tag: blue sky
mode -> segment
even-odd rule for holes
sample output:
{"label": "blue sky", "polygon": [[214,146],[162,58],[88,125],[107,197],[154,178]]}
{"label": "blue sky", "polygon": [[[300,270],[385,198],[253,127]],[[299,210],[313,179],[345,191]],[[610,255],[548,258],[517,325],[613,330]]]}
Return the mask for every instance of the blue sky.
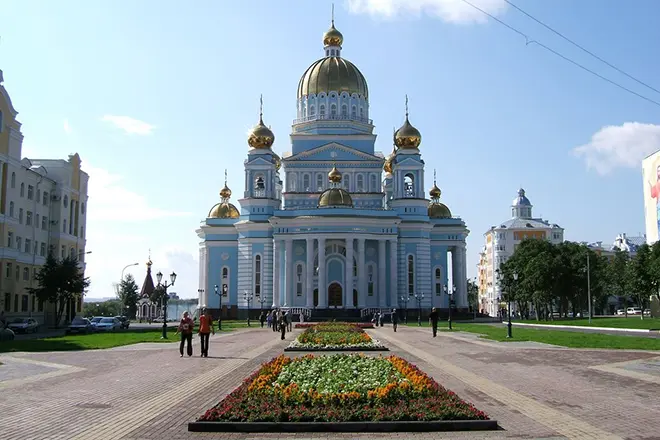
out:
{"label": "blue sky", "polygon": [[[88,273],[92,280],[91,297],[111,296],[125,264],[141,262],[131,269],[141,283],[150,248],[155,269],[180,274],[174,290],[184,297],[196,297],[198,285],[196,227],[217,199],[226,167],[235,202],[243,186],[242,164],[247,151],[246,133],[257,120],[260,94],[264,93],[264,118],[276,134],[275,151],[289,151],[288,136],[295,113],[296,85],[305,68],[322,55],[321,35],[329,27],[330,1],[224,1],[122,0],[0,0],[0,68],[24,129],[24,155],[31,157],[63,157],[77,151],[91,176],[88,230]],[[435,167],[445,203],[466,221],[470,230],[468,272],[473,277],[485,230],[509,217],[509,204],[522,184],[535,207],[535,213],[565,227],[567,240],[612,241],[617,233],[638,234],[644,227],[640,159],[660,147],[659,108],[589,74],[534,45],[459,0],[352,0],[335,3],[336,26],[344,35],[343,56],[355,63],[366,76],[370,90],[371,115],[378,135],[377,150],[390,151],[391,129],[403,123],[404,95],[409,94],[411,122],[423,132],[421,150],[428,168],[427,189]],[[634,76],[660,89],[658,56],[660,4],[652,0],[555,0],[514,0],[515,4]],[[623,85],[660,102],[660,96],[588,56],[505,4],[504,0],[472,0],[519,30]]]}

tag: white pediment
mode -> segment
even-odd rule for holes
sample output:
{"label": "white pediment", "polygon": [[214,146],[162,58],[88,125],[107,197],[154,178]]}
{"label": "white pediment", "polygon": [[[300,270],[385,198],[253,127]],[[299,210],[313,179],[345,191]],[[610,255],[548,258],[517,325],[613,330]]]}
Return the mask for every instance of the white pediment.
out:
{"label": "white pediment", "polygon": [[304,151],[295,155],[286,158],[286,162],[295,161],[365,161],[382,162],[383,159],[371,154],[365,153],[356,149],[334,142],[332,142],[312,149]]}
{"label": "white pediment", "polygon": [[408,157],[400,161],[397,161],[395,165],[397,167],[406,167],[408,166],[417,168],[418,167],[423,164],[423,162],[415,158],[411,157]]}
{"label": "white pediment", "polygon": [[271,166],[273,165],[271,161],[263,157],[258,157],[251,160],[248,160],[247,163],[248,164],[252,166]]}

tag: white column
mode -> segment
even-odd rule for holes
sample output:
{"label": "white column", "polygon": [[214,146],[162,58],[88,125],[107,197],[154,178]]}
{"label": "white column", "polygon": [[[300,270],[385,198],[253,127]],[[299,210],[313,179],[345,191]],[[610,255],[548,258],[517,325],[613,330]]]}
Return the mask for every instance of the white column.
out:
{"label": "white column", "polygon": [[398,293],[398,250],[397,241],[397,239],[390,240],[390,308],[398,308],[398,299],[397,301]]}
{"label": "white column", "polygon": [[285,307],[292,307],[292,296],[294,284],[294,278],[293,247],[293,241],[290,237],[285,240],[285,285],[284,302],[282,305]]}
{"label": "white column", "polygon": [[461,245],[463,246],[458,246],[457,251],[458,256],[457,261],[458,277],[456,282],[456,286],[459,293],[457,300],[457,305],[464,308],[468,306],[467,291],[466,257],[466,250],[465,245]]}
{"label": "white column", "polygon": [[344,305],[343,303],[344,308],[353,308],[353,239],[349,238],[345,240],[346,246],[346,263],[345,268]]}
{"label": "white column", "polygon": [[306,286],[306,304],[307,308],[313,308],[313,264],[314,256],[313,252],[314,244],[314,238],[306,238],[306,272],[305,276]]}
{"label": "white column", "polygon": [[365,238],[358,238],[358,306],[360,308],[365,308],[366,304],[367,294],[367,280],[365,264]]}
{"label": "white column", "polygon": [[326,256],[325,251],[326,249],[325,238],[318,238],[318,299],[318,308],[327,308],[328,306],[327,298],[326,265]]}
{"label": "white column", "polygon": [[378,306],[382,308],[387,307],[386,280],[386,275],[387,271],[386,264],[386,241],[382,239],[378,241],[378,264],[377,271],[378,275],[377,292],[376,294],[378,298]]}
{"label": "white column", "polygon": [[280,259],[281,255],[280,246],[281,241],[277,239],[273,239],[273,289],[272,308],[280,308]]}

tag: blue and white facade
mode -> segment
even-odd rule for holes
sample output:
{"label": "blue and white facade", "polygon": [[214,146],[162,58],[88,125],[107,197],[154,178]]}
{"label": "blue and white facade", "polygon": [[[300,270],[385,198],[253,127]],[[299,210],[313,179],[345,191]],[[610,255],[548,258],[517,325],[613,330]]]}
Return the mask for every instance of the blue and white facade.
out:
{"label": "blue and white facade", "polygon": [[[369,100],[366,82],[355,66],[341,57],[342,36],[333,26],[324,37],[326,56],[310,66],[299,82],[296,118],[292,126],[290,151],[279,157],[274,151],[274,136],[261,121],[250,136],[250,148],[244,163],[245,187],[238,211],[229,201],[230,190],[225,186],[222,201],[212,209],[197,231],[200,240],[200,304],[216,312],[222,304],[222,316],[245,316],[245,309],[292,308],[297,313],[313,314],[329,309],[354,309],[390,308],[417,307],[415,295],[422,296],[421,307],[446,309],[449,304],[448,286],[455,286],[454,301],[457,308],[467,309],[466,238],[469,232],[461,219],[450,215],[434,216],[430,205],[438,204],[439,192],[430,203],[425,194],[425,165],[418,145],[404,145],[405,138],[388,158],[375,150],[374,126],[369,118]],[[341,188],[344,202],[322,197],[332,187]],[[340,182],[329,182],[329,172],[335,168],[341,173]]]}

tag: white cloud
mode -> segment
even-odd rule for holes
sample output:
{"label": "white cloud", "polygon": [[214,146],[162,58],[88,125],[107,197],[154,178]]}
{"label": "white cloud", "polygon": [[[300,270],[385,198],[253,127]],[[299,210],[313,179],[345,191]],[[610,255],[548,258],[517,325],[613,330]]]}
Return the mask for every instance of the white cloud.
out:
{"label": "white cloud", "polygon": [[594,169],[600,174],[606,174],[618,167],[627,168],[635,168],[639,167],[643,158],[660,149],[660,125],[648,124],[636,122],[627,122],[619,126],[605,126],[593,135],[589,143],[573,148],[573,154],[584,159],[589,169]]}
{"label": "white cloud", "polygon": [[121,222],[137,222],[161,219],[167,217],[180,217],[192,215],[190,213],[184,212],[165,210],[157,207],[151,206],[145,196],[129,189],[121,184],[123,176],[112,174],[103,168],[97,168],[87,165],[83,165],[84,170],[90,175],[88,194],[90,199],[88,219]]}
{"label": "white cloud", "polygon": [[123,129],[127,134],[147,135],[151,134],[155,126],[140,120],[128,116],[106,115],[101,118],[102,121],[109,122],[118,128]]}
{"label": "white cloud", "polygon": [[65,132],[65,133],[70,134],[72,131],[71,127],[68,120],[69,119],[65,119],[63,123],[63,128]]}
{"label": "white cloud", "polygon": [[[349,12],[357,14],[365,14],[391,19],[407,14],[417,16],[423,13],[437,17],[444,21],[461,24],[474,22],[481,23],[485,22],[489,19],[485,14],[461,0],[348,0]],[[471,0],[470,3],[495,16],[507,9],[507,3],[503,0]]]}

